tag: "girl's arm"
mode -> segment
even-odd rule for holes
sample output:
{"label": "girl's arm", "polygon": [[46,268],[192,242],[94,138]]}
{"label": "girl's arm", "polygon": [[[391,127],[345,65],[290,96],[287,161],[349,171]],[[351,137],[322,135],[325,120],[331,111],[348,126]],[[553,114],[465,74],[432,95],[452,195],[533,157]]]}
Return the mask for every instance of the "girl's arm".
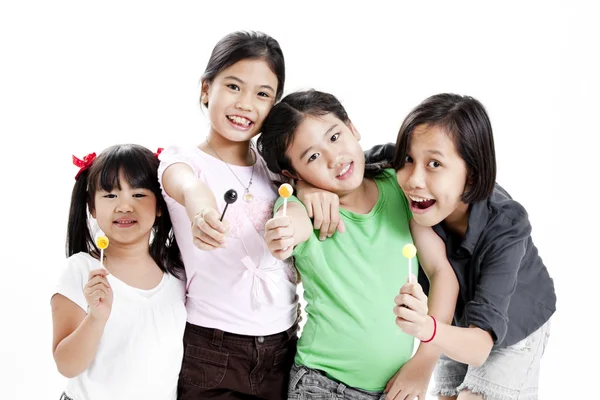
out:
{"label": "girl's arm", "polygon": [[84,287],[84,295],[87,302],[89,312],[87,313],[79,306],[61,294],[54,295],[51,300],[53,323],[53,354],[59,373],[68,378],[72,378],[80,374],[87,369],[95,357],[105,326],[111,312],[113,297],[112,290],[106,278],[108,272],[104,269],[98,269],[90,272],[88,283]]}
{"label": "girl's arm", "polygon": [[367,164],[381,163],[385,165],[391,164],[393,160],[395,151],[395,143],[389,143],[374,146],[370,149],[365,151],[364,150],[365,160]]}
{"label": "girl's arm", "polygon": [[295,185],[298,199],[303,203],[306,208],[308,217],[312,219],[314,230],[319,230],[320,240],[324,240],[328,237],[331,237],[336,231],[341,232],[345,232],[345,226],[339,212],[339,197],[335,194],[315,187],[302,180],[298,180]]}
{"label": "girl's arm", "polygon": [[[423,292],[421,286],[417,283],[408,283],[403,286],[395,301],[398,305],[394,310],[398,317],[396,321],[402,330],[422,340],[428,340],[433,335],[433,321],[428,315],[434,316],[441,323],[451,324],[459,291],[459,285],[455,274],[445,254],[445,246],[443,242],[431,228],[419,226],[411,219],[410,224],[412,236],[418,251],[419,261],[430,282],[429,299]],[[418,348],[415,354],[394,376],[388,383],[385,390],[389,398],[393,398],[400,392],[409,398],[425,396],[433,370],[442,352],[438,346],[422,343]]]}
{"label": "girl's arm", "polygon": [[187,214],[191,220],[204,209],[209,208],[216,210],[217,208],[215,197],[209,187],[199,179],[189,165],[182,163],[176,163],[167,167],[162,176],[163,187],[167,194],[181,205],[185,207]]}
{"label": "girl's arm", "polygon": [[224,246],[227,229],[226,223],[220,221],[221,216],[217,210],[216,199],[210,188],[198,178],[190,166],[183,163],[176,163],[167,167],[162,176],[162,184],[165,191],[168,195],[180,204],[185,207],[187,215],[192,223],[192,231],[194,239],[194,244],[199,248],[205,250],[212,250]]}
{"label": "girl's arm", "polygon": [[[428,310],[428,315],[434,316],[439,323],[451,324],[455,310],[456,302],[459,292],[459,285],[455,274],[446,256],[446,248],[444,243],[440,237],[434,232],[432,228],[420,226],[412,218],[410,222],[411,233],[416,246],[417,247],[419,263],[427,276],[430,283],[430,287],[427,304]],[[441,354],[441,351],[433,346],[428,346],[424,345],[419,347],[417,353],[421,352],[428,355],[429,358],[437,360]],[[433,334],[433,320],[427,318],[431,329],[427,331]]]}
{"label": "girl's arm", "polygon": [[53,323],[53,356],[59,372],[67,378],[72,378],[80,374],[87,369],[95,357],[104,329],[105,323],[96,319],[82,310],[79,306],[60,294],[56,294],[51,300]]}
{"label": "girl's arm", "polygon": [[[473,300],[466,304],[464,314],[469,328],[457,327],[440,321],[437,325],[437,332],[431,343],[437,346],[447,356],[459,362],[475,366],[481,366],[487,359],[494,344],[503,340],[507,330],[507,313],[511,298],[516,286],[518,270],[526,249],[527,231],[519,232],[520,227],[516,226],[513,232],[509,232],[511,240],[509,244],[499,238],[490,240],[490,248],[481,263],[481,268]],[[434,327],[428,333],[420,333],[414,336],[422,340],[430,339]],[[407,315],[407,312],[400,307],[395,307],[396,314]],[[498,235],[508,234],[505,232],[498,232]],[[421,332],[427,332],[426,328]],[[398,306],[403,303],[397,302]]]}
{"label": "girl's arm", "polygon": [[267,246],[274,257],[283,260],[291,256],[294,248],[299,244],[304,243],[310,236],[312,232],[312,225],[306,210],[300,203],[291,201],[287,205],[287,209],[286,216],[283,216],[283,209],[281,206],[275,215],[275,217],[266,222],[265,229],[265,238]]}

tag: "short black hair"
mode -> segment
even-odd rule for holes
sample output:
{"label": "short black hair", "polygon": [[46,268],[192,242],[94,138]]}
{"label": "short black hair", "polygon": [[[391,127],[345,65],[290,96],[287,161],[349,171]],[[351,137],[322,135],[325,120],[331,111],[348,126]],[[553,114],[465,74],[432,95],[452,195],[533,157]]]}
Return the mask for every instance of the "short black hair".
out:
{"label": "short black hair", "polygon": [[469,184],[467,189],[462,195],[461,200],[466,203],[473,203],[487,199],[493,193],[496,177],[496,161],[492,127],[487,113],[482,103],[472,97],[447,93],[443,93],[429,97],[411,111],[405,119],[399,131],[396,144],[393,166],[396,170],[402,169],[410,148],[411,138],[415,128],[421,125],[437,126],[446,132],[453,141],[459,155],[465,162],[468,170],[467,179]]}
{"label": "short black hair", "polygon": [[275,173],[280,173],[285,170],[295,173],[290,160],[286,152],[293,140],[297,129],[307,116],[323,116],[331,113],[345,124],[349,124],[350,120],[344,108],[338,99],[331,94],[310,89],[312,90],[294,92],[286,96],[277,104],[273,107],[262,125],[262,132],[257,140],[257,149],[271,171]]}

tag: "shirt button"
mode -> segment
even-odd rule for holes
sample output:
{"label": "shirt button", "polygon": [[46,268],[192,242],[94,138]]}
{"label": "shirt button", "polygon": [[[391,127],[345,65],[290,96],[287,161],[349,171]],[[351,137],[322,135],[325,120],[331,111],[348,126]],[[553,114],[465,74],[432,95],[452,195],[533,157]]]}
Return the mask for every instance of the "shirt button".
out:
{"label": "shirt button", "polygon": [[262,336],[260,336],[257,338],[258,342],[262,344],[264,341],[264,337]]}

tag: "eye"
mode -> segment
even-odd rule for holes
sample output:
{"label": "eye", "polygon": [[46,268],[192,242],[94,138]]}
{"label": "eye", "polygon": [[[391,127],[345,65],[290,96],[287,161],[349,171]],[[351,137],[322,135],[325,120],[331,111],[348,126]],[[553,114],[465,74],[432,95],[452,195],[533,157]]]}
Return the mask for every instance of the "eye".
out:
{"label": "eye", "polygon": [[405,158],[405,163],[412,163],[413,161],[413,159],[409,156],[407,155]]}
{"label": "eye", "polygon": [[315,153],[313,154],[309,157],[308,162],[309,162],[313,161],[317,159],[319,155],[318,153]]}
{"label": "eye", "polygon": [[105,198],[115,198],[117,197],[116,194],[110,193],[107,194],[102,196]]}
{"label": "eye", "polygon": [[239,91],[240,89],[238,85],[234,84],[227,84],[226,86],[231,89],[235,91]]}
{"label": "eye", "polygon": [[429,168],[430,167],[433,168],[437,168],[441,166],[441,165],[442,164],[437,161],[433,160],[428,163]]}
{"label": "eye", "polygon": [[137,193],[132,196],[135,198],[142,198],[147,196],[146,194],[142,193]]}
{"label": "eye", "polygon": [[330,139],[331,142],[333,142],[337,141],[340,135],[341,134],[337,133],[333,135]]}
{"label": "eye", "polygon": [[263,97],[267,98],[271,96],[268,93],[264,92],[259,92],[258,95],[259,97]]}

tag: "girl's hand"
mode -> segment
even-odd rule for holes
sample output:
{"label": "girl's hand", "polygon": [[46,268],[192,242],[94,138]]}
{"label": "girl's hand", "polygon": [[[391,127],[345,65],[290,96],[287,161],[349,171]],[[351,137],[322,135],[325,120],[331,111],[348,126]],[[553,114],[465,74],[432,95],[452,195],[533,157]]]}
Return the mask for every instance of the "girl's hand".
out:
{"label": "girl's hand", "polygon": [[272,255],[277,259],[284,260],[291,256],[294,248],[294,229],[291,218],[288,216],[277,216],[267,221],[265,225],[265,239],[268,248]]}
{"label": "girl's hand", "polygon": [[411,399],[420,399],[425,400],[428,387],[432,374],[435,363],[431,364],[422,360],[417,357],[411,357],[388,382],[384,391],[386,394],[386,400]]}
{"label": "girl's hand", "polygon": [[339,206],[339,198],[336,194],[316,188],[301,180],[296,183],[297,198],[303,203],[306,208],[308,216],[313,220],[314,229],[320,231],[320,240],[324,240],[328,237],[331,237],[336,231],[341,232],[345,231],[344,221],[340,219]]}
{"label": "girl's hand", "polygon": [[407,283],[401,287],[399,295],[395,297],[394,301],[396,305],[393,310],[396,317],[396,324],[400,327],[402,331],[421,340],[427,340],[433,335],[433,321],[428,315],[427,297],[424,293],[421,286],[417,283]]}
{"label": "girl's hand", "polygon": [[192,222],[192,230],[193,242],[195,246],[202,250],[212,250],[224,247],[226,235],[228,231],[228,223],[225,221],[220,221],[220,214],[213,208],[204,208],[202,211],[194,216]]}
{"label": "girl's hand", "polygon": [[88,314],[93,318],[106,323],[110,315],[113,301],[113,294],[112,289],[106,277],[110,273],[105,269],[101,268],[90,271],[89,275],[89,279],[87,283],[84,287],[84,295],[89,307]]}

